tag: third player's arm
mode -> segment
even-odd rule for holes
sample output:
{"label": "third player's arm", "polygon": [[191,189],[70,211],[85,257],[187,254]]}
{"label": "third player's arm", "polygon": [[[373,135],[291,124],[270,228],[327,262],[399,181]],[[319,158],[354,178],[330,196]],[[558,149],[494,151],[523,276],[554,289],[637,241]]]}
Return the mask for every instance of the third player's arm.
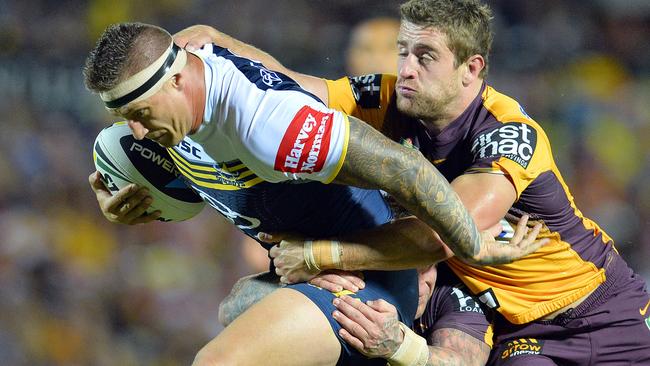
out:
{"label": "third player's arm", "polygon": [[328,103],[328,92],[326,83],[323,79],[294,71],[281,64],[276,58],[252,45],[246,43],[232,37],[210,26],[204,25],[195,25],[184,29],[174,35],[174,40],[180,47],[189,48],[199,48],[208,43],[214,43],[223,48],[227,48],[235,54],[261,62],[267,68],[271,70],[280,72],[288,76],[297,82],[305,89],[317,96],[327,105]]}
{"label": "third player's arm", "polygon": [[417,216],[438,233],[445,242],[459,258],[475,263],[481,250],[481,240],[478,228],[456,194],[447,181],[432,164],[427,161],[422,154],[415,150],[406,148],[387,138],[367,124],[353,117],[349,117],[350,123],[350,134],[347,152],[341,170],[333,182],[363,187],[381,189],[389,193],[404,207]]}
{"label": "third player's arm", "polygon": [[429,340],[429,352],[430,358],[427,365],[461,366],[482,366],[486,364],[490,351],[490,347],[485,343],[480,341],[468,334],[459,330],[451,328],[442,328],[434,331]]}
{"label": "third player's arm", "polygon": [[414,216],[399,219],[376,228],[353,233],[340,239],[342,255],[340,269],[349,270],[361,270],[365,269],[382,270],[391,270],[415,268],[433,264],[453,256],[453,252],[444,244],[438,234],[426,224]]}

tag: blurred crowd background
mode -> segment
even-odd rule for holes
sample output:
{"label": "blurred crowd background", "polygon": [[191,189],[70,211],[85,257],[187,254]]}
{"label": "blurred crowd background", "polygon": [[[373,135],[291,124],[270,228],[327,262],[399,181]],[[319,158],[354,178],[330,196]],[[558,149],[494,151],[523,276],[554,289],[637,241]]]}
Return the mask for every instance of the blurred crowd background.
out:
{"label": "blurred crowd background", "polygon": [[[377,0],[236,0],[161,0],[154,3],[142,0],[0,0],[0,222],[0,365],[188,365],[196,351],[222,329],[217,320],[218,305],[238,277],[266,268],[260,250],[209,208],[192,221],[128,227],[110,224],[101,215],[86,179],[93,169],[91,146],[98,131],[114,119],[106,113],[98,99],[84,90],[81,71],[85,56],[108,23],[137,20],[160,25],[173,32],[196,23],[208,24],[270,52],[286,65],[300,71],[329,78],[394,68],[395,48],[390,29],[354,26],[373,17],[397,17],[399,1]],[[518,100],[549,133],[557,161],[583,213],[597,221],[615,239],[618,249],[638,273],[650,280],[650,42],[650,3],[646,0],[553,0],[539,1],[493,0],[495,38],[488,83]],[[384,39],[375,45],[363,43],[368,39]],[[368,56],[367,62],[348,62]]]}

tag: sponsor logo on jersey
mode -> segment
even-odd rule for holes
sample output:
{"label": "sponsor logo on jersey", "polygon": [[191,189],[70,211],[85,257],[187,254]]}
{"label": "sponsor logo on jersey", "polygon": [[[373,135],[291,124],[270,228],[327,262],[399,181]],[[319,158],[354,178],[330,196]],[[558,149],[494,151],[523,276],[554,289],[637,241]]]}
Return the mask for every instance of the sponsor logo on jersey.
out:
{"label": "sponsor logo on jersey", "polygon": [[278,171],[296,173],[311,173],[321,171],[326,160],[329,148],[333,118],[333,113],[326,113],[320,112],[308,106],[304,106],[294,117],[284,135],[279,147],[275,160],[274,169]]}
{"label": "sponsor logo on jersey", "polygon": [[523,123],[506,123],[499,128],[489,131],[483,133],[476,138],[472,146],[472,151],[479,159],[505,157],[515,162],[526,169],[534,153],[537,141],[537,133],[535,129],[528,125]]}
{"label": "sponsor logo on jersey", "polygon": [[523,338],[511,341],[510,341],[505,345],[504,350],[501,354],[501,359],[506,359],[512,357],[523,355],[538,355],[542,353],[544,341],[531,338]]}
{"label": "sponsor logo on jersey", "polygon": [[203,199],[212,207],[220,213],[233,224],[242,230],[253,229],[258,228],[261,224],[260,219],[244,215],[236,211],[223,202],[220,201],[218,196],[225,195],[222,191],[217,190],[207,191],[196,186],[193,187]]}
{"label": "sponsor logo on jersey", "polygon": [[380,108],[380,95],[382,74],[371,74],[362,76],[349,78],[353,95],[358,105],[364,108]]}
{"label": "sponsor logo on jersey", "polygon": [[499,301],[498,301],[494,292],[491,288],[488,289],[476,295],[476,298],[482,303],[491,309],[498,309],[500,306]]}
{"label": "sponsor logo on jersey", "polygon": [[459,287],[453,287],[452,290],[455,306],[456,311],[463,312],[473,312],[483,314],[483,311],[480,306],[478,302],[470,295],[464,290],[464,285]]}
{"label": "sponsor logo on jersey", "polygon": [[262,79],[262,82],[272,88],[275,83],[280,83],[283,81],[282,80],[276,73],[265,68],[260,68],[260,75]]}

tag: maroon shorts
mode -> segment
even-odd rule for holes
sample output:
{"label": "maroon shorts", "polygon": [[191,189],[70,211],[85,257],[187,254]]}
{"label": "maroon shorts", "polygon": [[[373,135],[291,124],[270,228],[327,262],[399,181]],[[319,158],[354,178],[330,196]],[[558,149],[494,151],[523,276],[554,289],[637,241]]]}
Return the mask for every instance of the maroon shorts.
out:
{"label": "maroon shorts", "polygon": [[522,325],[513,325],[500,316],[495,324],[495,344],[488,365],[524,365],[529,366],[562,365],[650,365],[650,299],[643,280],[638,277],[617,254],[612,253],[613,258],[606,270],[607,280],[578,306],[558,315],[552,320],[534,322]]}

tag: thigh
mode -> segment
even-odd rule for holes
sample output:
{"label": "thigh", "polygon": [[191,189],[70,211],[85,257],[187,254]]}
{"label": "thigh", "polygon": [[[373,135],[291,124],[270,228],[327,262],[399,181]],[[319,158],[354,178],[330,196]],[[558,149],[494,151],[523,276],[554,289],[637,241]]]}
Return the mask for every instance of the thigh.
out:
{"label": "thigh", "polygon": [[335,365],[339,357],[341,347],[325,316],[315,304],[302,294],[291,289],[284,288],[276,290],[251,307],[235,320],[199,352],[193,365],[236,365],[240,366],[277,365],[288,366]]}
{"label": "thigh", "polygon": [[622,290],[600,307],[583,318],[594,329],[592,336],[593,352],[594,356],[593,361],[600,365],[650,365],[650,298],[647,293],[643,282],[634,275],[634,280],[630,282],[626,288]]}
{"label": "thigh", "polygon": [[499,321],[495,330],[496,344],[491,355],[491,364],[500,365],[510,359],[520,359],[534,354],[545,356],[562,365],[650,365],[650,325],[649,314],[643,314],[645,306],[650,307],[650,301],[643,282],[634,277],[612,290],[617,292],[608,296],[603,303],[590,306],[584,303],[580,305],[572,312],[565,316],[561,315],[553,321],[542,321],[521,325],[506,324],[501,327]]}

